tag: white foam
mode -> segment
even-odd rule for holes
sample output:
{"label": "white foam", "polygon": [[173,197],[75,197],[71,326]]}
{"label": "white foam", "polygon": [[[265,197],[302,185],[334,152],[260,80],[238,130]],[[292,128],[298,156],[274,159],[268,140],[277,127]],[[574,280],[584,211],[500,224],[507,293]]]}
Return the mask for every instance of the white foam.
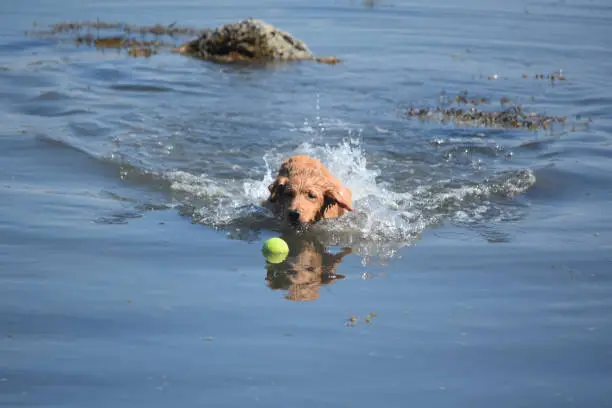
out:
{"label": "white foam", "polygon": [[355,211],[335,220],[330,220],[317,225],[315,229],[328,244],[350,246],[366,261],[372,257],[385,258],[397,255],[397,249],[411,244],[425,228],[446,219],[462,224],[481,222],[490,219],[504,219],[510,215],[501,213],[511,211],[511,207],[497,207],[488,198],[494,195],[506,196],[521,193],[535,183],[535,176],[529,171],[499,174],[496,178],[478,183],[459,182],[447,180],[418,185],[410,191],[392,191],[387,183],[379,180],[381,174],[374,164],[369,163],[358,138],[347,138],[337,145],[319,144],[308,142],[302,143],[294,151],[286,152],[270,151],[262,159],[261,178],[240,181],[226,180],[216,180],[204,174],[196,175],[178,171],[165,173],[165,177],[170,183],[173,190],[185,195],[184,200],[195,209],[192,215],[196,221],[218,229],[246,222],[247,217],[262,216],[262,210],[256,206],[268,196],[267,186],[272,182],[278,166],[285,157],[295,154],[307,154],[317,158],[352,191]]}

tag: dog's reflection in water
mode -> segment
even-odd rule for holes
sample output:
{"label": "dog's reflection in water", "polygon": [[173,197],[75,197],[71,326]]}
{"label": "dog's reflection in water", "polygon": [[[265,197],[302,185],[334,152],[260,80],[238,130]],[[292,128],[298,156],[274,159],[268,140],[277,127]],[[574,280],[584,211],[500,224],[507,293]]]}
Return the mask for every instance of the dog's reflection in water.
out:
{"label": "dog's reflection in water", "polygon": [[337,267],[342,261],[343,257],[352,252],[350,248],[344,248],[341,252],[334,254],[328,252],[326,247],[314,237],[297,236],[293,235],[285,235],[281,237],[288,243],[290,250],[288,255],[282,262],[276,263],[266,262],[267,276],[267,286],[274,290],[280,289],[289,291],[285,299],[296,301],[311,301],[320,298],[320,286],[331,284],[340,279],[344,279],[346,277],[336,273]]}

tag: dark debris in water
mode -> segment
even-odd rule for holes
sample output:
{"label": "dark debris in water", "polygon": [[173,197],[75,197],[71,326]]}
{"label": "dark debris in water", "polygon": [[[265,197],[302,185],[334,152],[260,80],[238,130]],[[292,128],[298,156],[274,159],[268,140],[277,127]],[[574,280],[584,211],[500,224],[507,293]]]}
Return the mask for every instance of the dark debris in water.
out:
{"label": "dark debris in water", "polygon": [[176,48],[175,44],[157,40],[151,41],[140,40],[124,36],[100,37],[96,37],[90,34],[85,35],[80,35],[75,38],[74,41],[77,46],[85,46],[94,47],[98,49],[126,49],[128,54],[128,55],[136,57],[148,57],[158,53],[159,48]]}
{"label": "dark debris in water", "polygon": [[[115,22],[96,21],[64,22],[53,24],[47,29],[38,29],[26,32],[27,35],[42,38],[74,43],[78,47],[83,46],[94,47],[99,50],[109,49],[126,50],[128,55],[135,57],[148,57],[157,53],[162,49],[169,49],[174,50],[179,46],[173,41],[180,37],[190,37],[199,35],[207,30],[198,29],[193,27],[178,26],[174,24],[164,25],[159,24],[142,26]],[[146,39],[147,36],[154,36],[154,39]],[[164,41],[163,37],[165,37],[169,41]]]}
{"label": "dark debris in water", "polygon": [[144,47],[150,48],[167,47],[174,47],[174,44],[156,40],[154,41],[143,41],[132,38],[122,36],[104,37],[96,37],[90,34],[89,35],[79,36],[75,37],[75,43],[78,45],[94,46],[100,48],[121,48]]}
{"label": "dark debris in water", "polygon": [[[346,319],[344,325],[347,327],[355,327],[359,322],[359,317],[353,315]],[[365,316],[364,321],[365,324],[370,325],[373,323],[373,319],[378,315],[374,312],[369,313]]]}
{"label": "dark debris in water", "polygon": [[[546,73],[538,73],[531,75],[527,73],[522,74],[521,77],[525,79],[533,78],[539,80],[548,80],[552,82],[557,81],[566,81],[567,79],[562,69],[554,72]],[[492,81],[502,79],[503,77],[497,74],[489,75],[485,78]]]}
{"label": "dark debris in water", "polygon": [[158,24],[152,25],[136,25],[117,22],[107,22],[96,20],[94,21],[74,21],[62,22],[50,25],[47,30],[36,30],[28,31],[27,34],[42,37],[55,36],[66,33],[73,34],[77,34],[84,31],[89,32],[93,30],[99,31],[104,30],[121,31],[128,35],[134,34],[164,36],[174,37],[197,36],[208,30],[193,27],[185,26],[179,26],[174,23],[167,25]]}
{"label": "dark debris in water", "polygon": [[[562,70],[559,70],[548,74],[540,73],[534,75],[532,76],[536,79],[541,79],[539,80],[546,79],[551,81],[560,80],[558,81],[563,81],[567,80],[567,79]],[[529,74],[523,74],[523,78],[529,78]]]}
{"label": "dark debris in water", "polygon": [[498,111],[486,111],[473,107],[468,109],[454,108],[410,108],[406,114],[410,117],[415,117],[422,120],[437,120],[443,122],[453,122],[460,125],[465,125],[504,128],[519,128],[531,130],[550,129],[555,123],[564,124],[567,118],[563,116],[550,116],[523,112],[520,106],[514,106]]}
{"label": "dark debris in water", "polygon": [[565,125],[568,117],[540,114],[526,111],[519,104],[514,104],[510,98],[503,97],[498,100],[502,109],[487,108],[479,108],[484,105],[491,105],[490,98],[468,96],[468,92],[461,92],[454,98],[446,98],[443,93],[440,99],[442,103],[436,107],[410,107],[405,114],[409,117],[425,121],[437,121],[443,123],[453,123],[463,126],[472,126],[493,128],[522,129],[534,131],[541,130],[551,130],[556,125]]}

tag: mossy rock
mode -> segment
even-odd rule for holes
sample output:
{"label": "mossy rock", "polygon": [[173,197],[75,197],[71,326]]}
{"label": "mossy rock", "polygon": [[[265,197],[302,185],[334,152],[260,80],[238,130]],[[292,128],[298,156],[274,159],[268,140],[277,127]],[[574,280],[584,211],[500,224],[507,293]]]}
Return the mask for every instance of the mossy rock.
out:
{"label": "mossy rock", "polygon": [[295,38],[290,34],[260,20],[250,18],[219,27],[205,32],[195,39],[179,47],[178,51],[183,54],[191,55],[202,59],[231,62],[247,61],[281,61],[304,60],[317,60],[304,42]]}

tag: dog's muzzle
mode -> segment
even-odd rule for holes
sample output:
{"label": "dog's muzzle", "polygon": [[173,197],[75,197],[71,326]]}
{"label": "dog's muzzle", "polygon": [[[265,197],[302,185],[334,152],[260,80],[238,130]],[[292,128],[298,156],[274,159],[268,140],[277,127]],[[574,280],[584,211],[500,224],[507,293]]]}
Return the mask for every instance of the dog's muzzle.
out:
{"label": "dog's muzzle", "polygon": [[288,219],[289,222],[294,225],[299,225],[300,223],[300,211],[294,210],[290,210],[287,215]]}

